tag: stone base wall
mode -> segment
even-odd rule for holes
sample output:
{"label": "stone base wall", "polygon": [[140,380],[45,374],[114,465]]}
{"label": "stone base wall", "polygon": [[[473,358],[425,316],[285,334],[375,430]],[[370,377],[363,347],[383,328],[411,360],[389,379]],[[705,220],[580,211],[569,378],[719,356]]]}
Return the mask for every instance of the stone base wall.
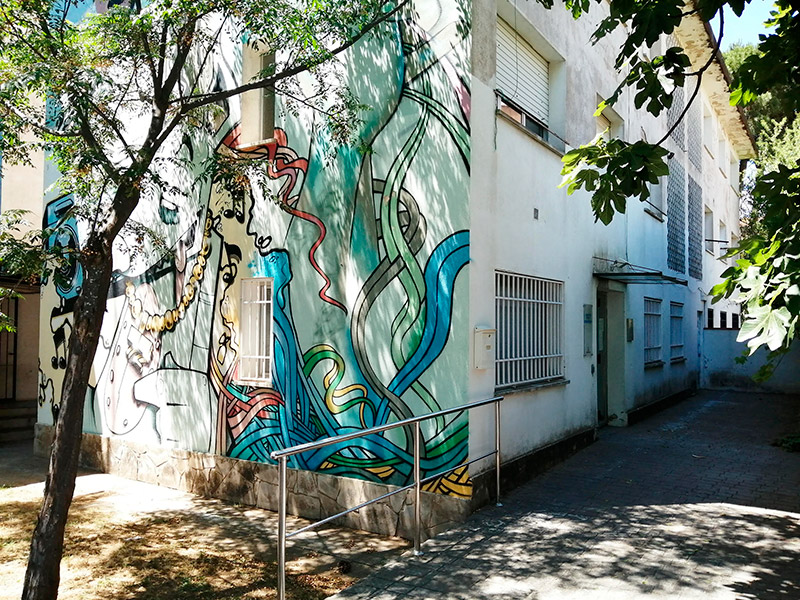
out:
{"label": "stone base wall", "polygon": [[[273,465],[184,450],[150,446],[91,434],[83,434],[79,461],[84,467],[139,481],[181,490],[199,495],[278,511],[278,467]],[[392,486],[314,472],[289,469],[287,475],[287,513],[317,521],[399,488]],[[332,524],[386,535],[413,538],[413,490],[407,490],[337,519]],[[421,512],[423,524],[423,537],[431,537],[464,520],[478,506],[476,497],[487,498],[488,494],[478,494],[472,501],[423,492]],[[42,457],[49,453],[54,430],[53,426],[36,424],[34,453]]]}

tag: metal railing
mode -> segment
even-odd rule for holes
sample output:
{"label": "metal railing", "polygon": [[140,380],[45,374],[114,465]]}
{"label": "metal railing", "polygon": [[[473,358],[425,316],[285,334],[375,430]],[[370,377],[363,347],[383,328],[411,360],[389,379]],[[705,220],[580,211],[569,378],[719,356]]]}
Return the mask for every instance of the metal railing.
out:
{"label": "metal railing", "polygon": [[[496,504],[501,507],[500,498],[500,403],[504,397],[494,397],[448,409],[354,432],[303,444],[272,452],[270,456],[278,462],[279,472],[278,574],[278,600],[285,600],[286,540],[374,503],[410,489],[414,488],[414,555],[421,555],[421,515],[420,502],[422,485],[445,474],[489,457],[495,455],[496,487]],[[286,527],[287,505],[287,462],[289,457],[333,444],[412,425],[414,429],[414,460],[413,469],[414,483],[404,486],[341,512],[305,526],[287,534]],[[495,429],[494,450],[474,459],[463,462],[423,479],[420,472],[420,423],[426,420],[466,411],[493,403],[495,407]]]}

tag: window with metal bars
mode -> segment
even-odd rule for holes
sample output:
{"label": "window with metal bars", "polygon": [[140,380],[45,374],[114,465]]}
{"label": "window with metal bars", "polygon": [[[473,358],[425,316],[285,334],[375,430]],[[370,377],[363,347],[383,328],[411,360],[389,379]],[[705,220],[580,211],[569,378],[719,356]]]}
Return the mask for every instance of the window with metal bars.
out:
{"label": "window with metal bars", "polygon": [[241,280],[241,319],[240,323],[241,339],[239,370],[239,380],[245,383],[260,384],[269,384],[271,380],[271,369],[273,349],[272,338],[272,278],[255,278]]}
{"label": "window with metal bars", "polygon": [[683,318],[684,306],[682,303],[670,302],[670,357],[671,361],[677,361],[685,358],[684,349],[684,341]]}
{"label": "window with metal bars", "polygon": [[505,272],[495,272],[497,346],[496,351],[496,388],[513,387],[546,382],[564,378],[565,373],[563,346],[564,342],[563,313],[564,282]]}
{"label": "window with metal bars", "polygon": [[644,319],[645,333],[644,342],[645,346],[644,353],[644,361],[646,365],[651,364],[659,364],[662,360],[662,330],[661,332],[662,299],[644,298]]}

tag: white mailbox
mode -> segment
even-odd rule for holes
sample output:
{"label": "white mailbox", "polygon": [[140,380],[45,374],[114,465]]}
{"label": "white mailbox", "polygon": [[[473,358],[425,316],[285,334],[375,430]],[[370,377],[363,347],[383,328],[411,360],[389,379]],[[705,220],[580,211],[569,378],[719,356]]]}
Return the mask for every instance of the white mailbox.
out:
{"label": "white mailbox", "polygon": [[474,367],[477,369],[488,369],[494,367],[495,355],[496,329],[476,327],[474,333]]}

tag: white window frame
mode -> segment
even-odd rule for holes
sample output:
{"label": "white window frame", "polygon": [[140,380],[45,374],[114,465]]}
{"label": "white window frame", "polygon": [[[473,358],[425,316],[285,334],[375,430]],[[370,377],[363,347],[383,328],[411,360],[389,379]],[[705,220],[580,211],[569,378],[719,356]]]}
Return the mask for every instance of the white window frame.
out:
{"label": "white window frame", "polygon": [[564,282],[503,271],[495,271],[495,300],[497,339],[495,367],[495,385],[497,389],[531,386],[564,380],[565,376],[564,343]]}
{"label": "white window frame", "polygon": [[273,278],[261,277],[263,278],[243,278],[240,283],[240,346],[238,380],[243,383],[257,385],[270,385],[273,360]]}
{"label": "white window frame", "polygon": [[670,302],[670,361],[676,362],[685,360],[684,320],[684,304],[677,302]]}
{"label": "white window frame", "polygon": [[[275,114],[275,104],[274,93],[265,89],[256,89],[241,93],[241,112],[240,133],[238,143],[239,149],[248,149],[274,140]],[[255,78],[257,74],[275,61],[274,54],[267,52],[261,52],[249,44],[242,44],[242,84],[248,83]]]}
{"label": "white window frame", "polygon": [[706,205],[704,208],[704,243],[705,251],[713,255],[714,253],[714,214],[710,207]]}
{"label": "white window frame", "polygon": [[644,297],[644,327],[645,331],[644,340],[644,363],[646,366],[663,364],[662,353],[662,327],[661,323],[662,313],[662,299]]}

